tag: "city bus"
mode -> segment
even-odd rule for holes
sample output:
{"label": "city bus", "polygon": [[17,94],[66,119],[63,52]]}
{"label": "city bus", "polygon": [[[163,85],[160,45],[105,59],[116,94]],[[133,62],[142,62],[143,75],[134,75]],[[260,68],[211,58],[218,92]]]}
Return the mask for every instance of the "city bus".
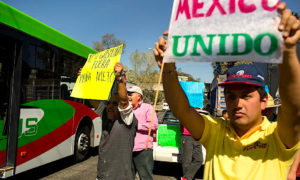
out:
{"label": "city bus", "polygon": [[76,80],[79,68],[83,66],[87,58],[90,53],[96,53],[96,51],[78,42],[50,27],[14,8],[0,1],[0,179],[10,177],[20,173],[69,156],[73,156],[75,161],[81,161],[85,159],[90,148],[98,146],[101,134],[101,118],[87,104],[86,100],[71,98],[70,93]]}

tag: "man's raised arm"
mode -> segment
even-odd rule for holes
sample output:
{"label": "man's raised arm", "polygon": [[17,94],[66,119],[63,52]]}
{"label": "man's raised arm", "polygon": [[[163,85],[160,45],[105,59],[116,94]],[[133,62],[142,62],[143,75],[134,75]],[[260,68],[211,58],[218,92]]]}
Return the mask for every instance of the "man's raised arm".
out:
{"label": "man's raised arm", "polygon": [[115,79],[116,79],[118,86],[119,103],[122,110],[128,107],[129,105],[129,98],[128,100],[126,85],[124,83],[122,78],[123,66],[121,62],[117,62],[114,68],[116,75]]}
{"label": "man's raised arm", "polygon": [[300,124],[300,66],[298,56],[297,58],[296,45],[300,38],[300,21],[296,17],[292,15],[291,10],[287,9],[285,3],[280,3],[278,10],[282,13],[282,17],[279,29],[282,33],[284,39],[283,54],[283,63],[279,65],[279,69],[280,73],[279,78],[279,89],[281,102],[282,106],[278,116],[278,132],[281,139],[285,146],[289,148],[293,147],[298,141],[297,137],[297,133],[299,133],[295,128],[295,126]]}
{"label": "man's raised arm", "polygon": [[[204,119],[193,109],[195,108],[190,107],[188,100],[179,83],[175,65],[175,63],[165,63],[162,76],[163,82],[164,93],[167,101],[172,112],[188,130],[192,135],[194,139],[199,140],[203,134],[204,128]],[[167,41],[164,37],[160,37],[159,42],[155,43],[155,48],[153,51],[157,63],[159,67],[161,67],[163,58],[164,57],[164,53],[166,49],[166,41]],[[164,35],[168,35],[168,31],[164,31]]]}

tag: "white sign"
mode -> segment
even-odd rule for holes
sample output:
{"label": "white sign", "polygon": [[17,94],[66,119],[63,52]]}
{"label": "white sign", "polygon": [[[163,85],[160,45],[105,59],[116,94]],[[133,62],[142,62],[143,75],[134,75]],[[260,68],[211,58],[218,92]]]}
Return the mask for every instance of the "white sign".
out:
{"label": "white sign", "polygon": [[280,17],[277,11],[279,0],[174,0],[169,30],[168,43],[168,48],[165,55],[164,62],[203,61],[235,61],[240,60],[273,63],[280,63],[282,60],[282,38],[281,34],[278,30],[278,26],[280,21]]}

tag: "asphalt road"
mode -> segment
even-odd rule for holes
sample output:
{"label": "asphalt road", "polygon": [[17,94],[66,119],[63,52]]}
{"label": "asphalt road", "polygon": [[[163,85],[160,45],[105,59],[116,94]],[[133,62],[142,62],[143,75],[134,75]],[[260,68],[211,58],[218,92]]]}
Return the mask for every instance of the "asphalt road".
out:
{"label": "asphalt road", "polygon": [[[7,178],[10,180],[20,179],[24,179],[37,180],[37,179],[44,180],[77,180],[88,179],[95,180],[96,176],[97,163],[98,157],[96,149],[92,149],[91,154],[90,152],[90,157],[86,160],[77,164],[73,162],[71,157],[60,160],[43,166],[26,172],[18,175],[12,178]],[[179,180],[182,173],[180,164],[169,163],[155,162],[153,180]],[[196,180],[200,180],[202,177],[203,168],[202,166],[196,175]],[[138,175],[135,180],[139,180]]]}

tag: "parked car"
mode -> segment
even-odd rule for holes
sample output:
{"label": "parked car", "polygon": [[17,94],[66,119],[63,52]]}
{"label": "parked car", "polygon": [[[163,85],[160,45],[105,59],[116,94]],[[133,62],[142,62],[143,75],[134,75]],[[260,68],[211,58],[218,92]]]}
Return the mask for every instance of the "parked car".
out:
{"label": "parked car", "polygon": [[[170,110],[160,110],[156,112],[158,117],[158,130],[155,132],[155,136],[153,144],[153,157],[155,161],[170,162],[175,163],[179,163],[181,162],[180,153],[181,137],[180,126],[179,120],[175,117],[174,116]],[[202,145],[203,159],[203,165],[205,161],[206,152],[205,148]],[[196,110],[200,113],[208,114],[208,112],[206,111],[200,110]]]}

